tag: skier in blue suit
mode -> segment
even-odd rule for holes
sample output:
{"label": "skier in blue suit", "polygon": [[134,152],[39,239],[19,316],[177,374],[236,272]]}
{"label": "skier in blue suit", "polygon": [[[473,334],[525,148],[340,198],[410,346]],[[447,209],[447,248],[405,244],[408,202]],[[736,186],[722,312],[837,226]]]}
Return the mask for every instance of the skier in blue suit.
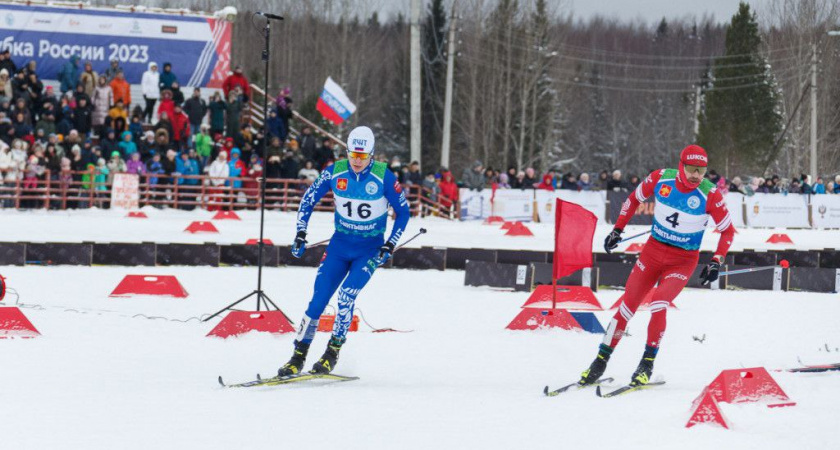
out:
{"label": "skier in blue suit", "polygon": [[[335,230],[319,268],[314,286],[314,293],[298,329],[293,356],[278,372],[279,377],[301,373],[309,348],[317,330],[320,317],[332,296],[341,285],[338,295],[338,311],[332,335],[324,354],[313,366],[311,373],[329,373],[334,369],[351,322],[356,298],[378,267],[387,262],[404,231],[410,216],[409,205],[399,183],[385,163],[373,161],[374,147],[374,136],[370,128],[362,126],[352,130],[347,139],[348,160],[340,160],[324,169],[317,180],[307,189],[300,204],[297,220],[297,235],[292,246],[292,256],[301,257],[305,250],[307,225],[315,206],[328,191],[332,190],[335,202]],[[395,221],[389,238],[384,241],[389,205],[395,210]]]}

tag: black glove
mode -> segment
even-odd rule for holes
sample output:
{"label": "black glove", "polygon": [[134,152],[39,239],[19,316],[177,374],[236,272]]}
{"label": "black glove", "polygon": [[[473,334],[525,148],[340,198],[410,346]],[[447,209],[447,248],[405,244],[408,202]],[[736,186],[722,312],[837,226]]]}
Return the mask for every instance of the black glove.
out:
{"label": "black glove", "polygon": [[390,242],[387,242],[380,247],[378,255],[374,258],[374,262],[375,262],[377,266],[381,266],[385,264],[390,258],[395,248],[394,244]]}
{"label": "black glove", "polygon": [[620,229],[613,229],[609,235],[605,238],[604,245],[605,250],[608,254],[617,247],[621,240],[621,235],[624,231]]}
{"label": "black glove", "polygon": [[307,231],[300,230],[297,234],[291,248],[291,252],[294,257],[299,258],[303,255],[307,241],[306,240]]}
{"label": "black glove", "polygon": [[711,262],[701,271],[700,277],[701,285],[705,286],[717,280],[719,276],[720,266],[721,264],[717,258],[713,258]]}

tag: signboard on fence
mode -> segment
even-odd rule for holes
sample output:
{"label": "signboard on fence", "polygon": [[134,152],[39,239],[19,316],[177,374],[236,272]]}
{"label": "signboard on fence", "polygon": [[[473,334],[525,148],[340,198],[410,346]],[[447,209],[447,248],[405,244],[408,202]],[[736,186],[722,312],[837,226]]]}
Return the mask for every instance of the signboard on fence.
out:
{"label": "signboard on fence", "polygon": [[543,223],[554,223],[555,219],[555,203],[557,198],[573,203],[578,204],[595,215],[599,222],[606,220],[606,199],[605,192],[601,191],[584,191],[560,190],[555,191],[541,190],[536,190],[535,195],[537,206],[539,221]]}
{"label": "signboard on fence", "polygon": [[840,228],[840,196],[834,195],[810,195],[811,207],[811,223],[814,228]]}
{"label": "signboard on fence", "polygon": [[805,228],[810,227],[808,216],[808,195],[792,194],[787,195],[758,193],[752,196],[745,197],[744,202],[746,206],[746,222],[749,227],[782,227]]}
{"label": "signboard on fence", "polygon": [[[609,202],[609,215],[608,213],[609,222],[614,224],[619,216],[621,209],[623,203],[632,192],[625,192],[607,191],[607,199]],[[652,196],[643,203],[637,209],[636,213],[628,224],[635,225],[651,225],[653,220],[654,202]]]}
{"label": "signboard on fence", "polygon": [[502,189],[495,190],[495,197],[491,189],[485,189],[478,191],[461,188],[459,194],[461,210],[461,220],[475,220],[486,219],[492,215],[499,216],[509,221],[533,221],[533,202],[534,190]]}
{"label": "signboard on fence", "polygon": [[[745,223],[743,213],[743,203],[744,195],[739,193],[728,193],[725,195],[725,199],[727,210],[729,211],[733,226],[737,228],[745,228]],[[713,220],[709,220],[709,226],[712,226]]]}
{"label": "signboard on fence", "polygon": [[20,68],[33,59],[37,64],[37,73],[41,79],[58,80],[58,74],[73,55],[81,57],[79,73],[84,70],[83,62],[90,61],[95,72],[101,73],[108,68],[112,59],[118,60],[129,83],[139,84],[150,62],[156,62],[161,71],[165,62],[171,62],[173,72],[182,86],[220,88],[230,69],[231,23],[220,19],[191,15],[182,15],[99,8],[61,7],[43,5],[1,4],[0,9],[0,47],[11,50],[12,59]]}
{"label": "signboard on fence", "polygon": [[111,192],[111,209],[117,208],[128,209],[135,209],[139,208],[139,175],[133,174],[117,173],[114,177]]}

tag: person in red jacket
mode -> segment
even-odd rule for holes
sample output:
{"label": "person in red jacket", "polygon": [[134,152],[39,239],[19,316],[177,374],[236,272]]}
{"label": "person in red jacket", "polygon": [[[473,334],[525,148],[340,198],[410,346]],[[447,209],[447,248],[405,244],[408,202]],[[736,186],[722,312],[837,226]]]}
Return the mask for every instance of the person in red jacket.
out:
{"label": "person in red jacket", "polygon": [[542,182],[537,185],[536,188],[539,189],[545,190],[549,190],[553,191],[554,189],[553,180],[553,176],[548,173],[542,176]]}
{"label": "person in red jacket", "polygon": [[158,117],[161,117],[162,113],[166,112],[171,121],[171,119],[174,113],[175,103],[172,96],[172,91],[166,88],[162,93],[162,98],[159,105],[158,110]]}
{"label": "person in red jacket", "polygon": [[241,89],[243,97],[242,102],[247,103],[250,98],[250,85],[248,79],[243,74],[242,66],[236,66],[233,74],[232,74],[225,79],[223,83],[224,98],[229,98],[230,94],[237,86]]}
{"label": "person in red jacket", "polygon": [[652,172],[628,197],[624,203],[613,230],[605,240],[605,250],[609,253],[619,245],[623,230],[634,214],[638,206],[648,198],[654,195],[655,203],[651,234],[627,281],[623,300],[608,327],[604,340],[594,361],[582,374],[579,385],[583,386],[595,384],[603,374],[613,350],[623,336],[628,323],[647,294],[652,290],[651,317],[647,334],[647,344],[642,359],[631,379],[630,386],[640,386],[648,383],[652,374],[654,360],[659,350],[666,326],[666,309],[686,285],[696,268],[699,257],[699,250],[709,216],[713,219],[721,236],[711,261],[700,273],[701,284],[705,285],[717,280],[721,264],[731,245],[735,231],[722,194],[713,183],[704,178],[708,164],[708,158],[704,149],[696,145],[689,145],[681,153],[678,169],[663,169]]}
{"label": "person in red jacket", "polygon": [[450,170],[441,172],[441,180],[439,184],[440,192],[440,203],[447,208],[451,208],[453,204],[457,203],[459,198],[459,189]]}
{"label": "person in red jacket", "polygon": [[173,133],[172,142],[179,151],[186,149],[190,134],[190,125],[188,116],[182,111],[182,107],[176,104],[172,115],[170,119],[172,125]]}

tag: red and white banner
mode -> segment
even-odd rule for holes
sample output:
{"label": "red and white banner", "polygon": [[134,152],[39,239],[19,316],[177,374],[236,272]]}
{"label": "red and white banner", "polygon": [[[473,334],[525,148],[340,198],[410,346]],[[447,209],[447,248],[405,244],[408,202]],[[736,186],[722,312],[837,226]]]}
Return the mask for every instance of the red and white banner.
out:
{"label": "red and white banner", "polygon": [[114,177],[111,193],[111,208],[136,209],[139,207],[139,176],[135,174],[117,173]]}
{"label": "red and white banner", "polygon": [[533,202],[534,190],[506,189],[497,189],[494,194],[490,188],[479,191],[461,188],[459,192],[459,199],[461,207],[461,220],[478,220],[485,219],[491,216],[499,216],[509,221],[533,221]]}

